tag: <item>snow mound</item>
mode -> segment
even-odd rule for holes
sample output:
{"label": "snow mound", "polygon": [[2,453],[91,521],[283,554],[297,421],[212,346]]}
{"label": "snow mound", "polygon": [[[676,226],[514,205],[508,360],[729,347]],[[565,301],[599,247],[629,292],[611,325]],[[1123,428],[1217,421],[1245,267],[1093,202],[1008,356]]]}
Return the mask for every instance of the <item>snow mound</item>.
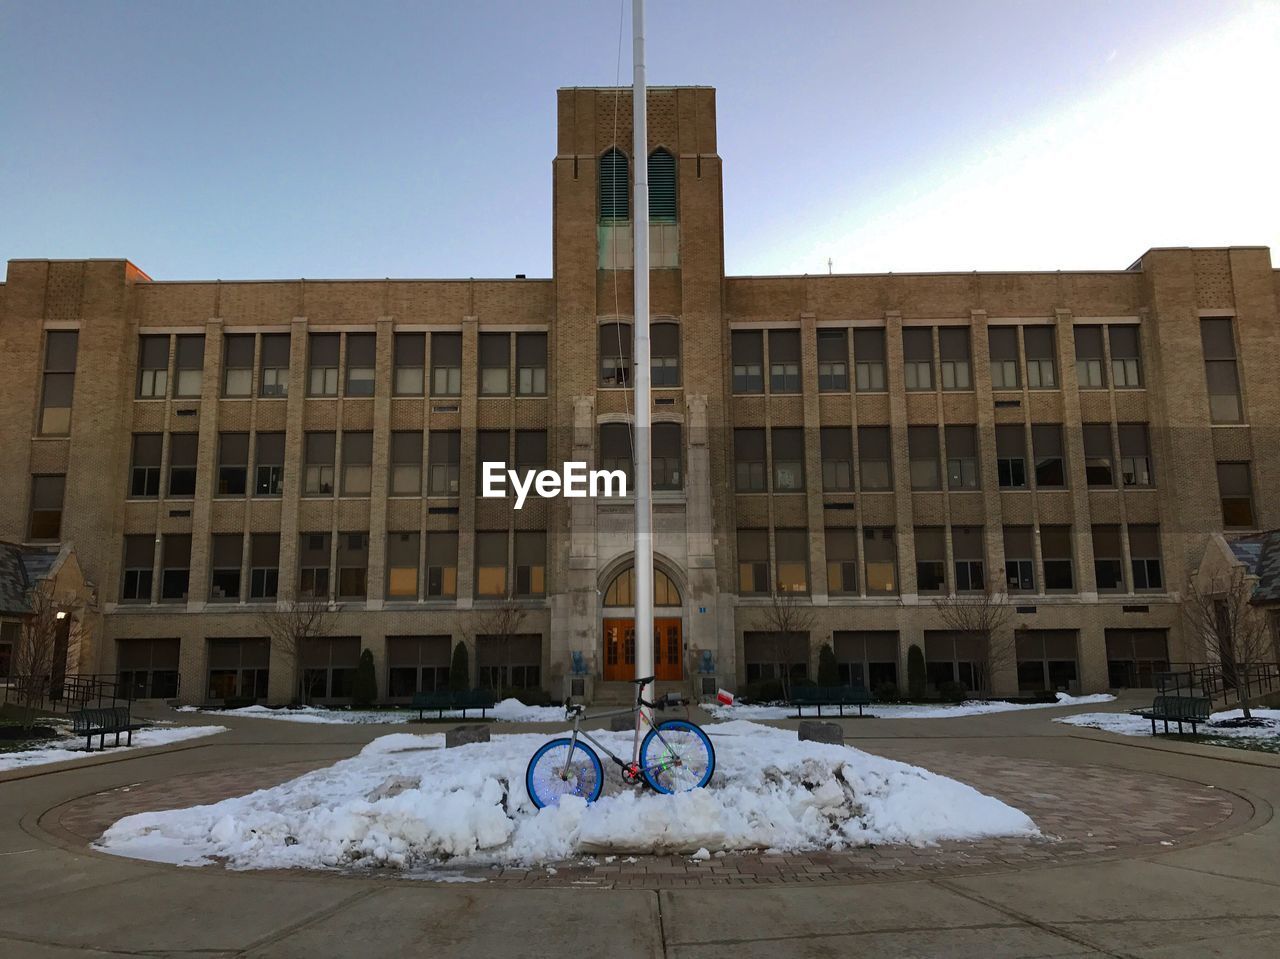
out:
{"label": "snow mound", "polygon": [[[868,714],[878,719],[926,719],[949,718],[1112,702],[1116,697],[1111,694],[1095,694],[1075,697],[1059,691],[1055,702],[1033,703],[1013,703],[996,700],[973,700],[955,704],[896,704],[876,703],[865,708]],[[751,705],[747,704],[722,705],[717,703],[704,703],[701,708],[718,719],[733,720],[771,720],[796,717],[796,707],[776,704]],[[806,718],[811,718],[817,713],[812,707],[807,707]]]}
{"label": "snow mound", "polygon": [[[527,796],[523,777],[529,758],[546,737],[510,734],[454,749],[430,748],[438,737],[391,736],[374,741],[355,757],[275,787],[210,805],[129,816],[108,828],[97,847],[116,855],[192,865],[221,860],[233,869],[380,866],[420,869],[440,864],[548,863],[599,852],[634,853],[687,852],[758,849],[809,850],[887,843],[929,844],[940,840],[1039,834],[1034,824],[1024,813],[957,781],[847,747],[797,741],[795,734],[746,723],[708,727],[717,748],[718,767],[709,788],[670,797],[623,787],[614,769],[607,772],[605,794],[593,805],[569,796],[559,806],[538,810]],[[600,733],[599,738],[620,754],[630,749],[629,733]]]}
{"label": "snow mound", "polygon": [[[195,712],[227,716],[264,719],[307,724],[343,724],[364,725],[401,724],[418,720],[417,709],[381,710],[360,710],[334,709],[310,706],[289,708],[253,705],[230,710],[214,710],[191,706],[176,707],[178,712]],[[508,698],[496,704],[486,715],[502,722],[559,722],[564,720],[565,714],[563,706],[529,706],[514,698]],[[445,710],[443,718],[463,718],[462,712]],[[468,717],[477,717],[477,711],[468,709]],[[427,717],[437,717],[438,713],[428,710]]]}
{"label": "snow mound", "polygon": [[[1219,725],[1243,718],[1243,710],[1234,709],[1211,714],[1208,724],[1201,723],[1198,728],[1199,735],[1216,737],[1248,739],[1280,739],[1280,709],[1251,709],[1252,716],[1259,724],[1254,726]],[[1054,720],[1059,723],[1092,728],[1128,736],[1151,736],[1151,720],[1127,713],[1085,713]],[[1157,731],[1163,734],[1163,724],[1157,720]],[[1176,724],[1170,723],[1170,729],[1176,731]],[[1190,726],[1184,726],[1185,732],[1190,732]]]}
{"label": "snow mound", "polygon": [[130,750],[164,745],[225,732],[228,728],[221,726],[167,726],[163,728],[146,728],[134,731],[131,746],[126,746],[124,737],[119,747],[113,746],[115,734],[108,734],[106,752],[99,750],[96,736],[92,754],[85,751],[83,738],[53,740],[31,749],[0,753],[0,771],[103,755],[113,755]]}

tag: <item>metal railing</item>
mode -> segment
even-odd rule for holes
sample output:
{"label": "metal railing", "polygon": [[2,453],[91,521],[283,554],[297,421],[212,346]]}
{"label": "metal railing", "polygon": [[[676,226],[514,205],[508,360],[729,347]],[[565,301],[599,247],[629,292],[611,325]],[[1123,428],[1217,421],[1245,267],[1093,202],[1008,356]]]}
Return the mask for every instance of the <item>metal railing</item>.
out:
{"label": "metal railing", "polygon": [[44,711],[62,711],[68,713],[91,706],[100,707],[131,702],[128,689],[122,689],[116,674],[74,674],[62,677],[60,681],[48,674],[36,675],[13,675],[1,680],[3,691],[3,703],[28,706]]}
{"label": "metal railing", "polygon": [[1181,693],[1189,695],[1198,694],[1214,701],[1230,704],[1236,702],[1243,696],[1247,701],[1280,691],[1280,664],[1264,662],[1245,664],[1176,662],[1170,664],[1170,672],[1157,675],[1157,687],[1161,693],[1175,695]]}

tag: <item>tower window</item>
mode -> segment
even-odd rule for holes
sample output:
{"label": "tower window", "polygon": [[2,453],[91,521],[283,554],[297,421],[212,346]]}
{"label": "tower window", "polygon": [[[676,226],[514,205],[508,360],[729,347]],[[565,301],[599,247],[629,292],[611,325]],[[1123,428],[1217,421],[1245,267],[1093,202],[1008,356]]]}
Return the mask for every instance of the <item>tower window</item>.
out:
{"label": "tower window", "polygon": [[649,214],[652,223],[674,223],[676,219],[676,166],[674,156],[668,151],[660,147],[648,157]]}
{"label": "tower window", "polygon": [[605,152],[601,157],[599,163],[599,206],[601,223],[610,223],[629,220],[629,174],[627,157],[615,147]]}

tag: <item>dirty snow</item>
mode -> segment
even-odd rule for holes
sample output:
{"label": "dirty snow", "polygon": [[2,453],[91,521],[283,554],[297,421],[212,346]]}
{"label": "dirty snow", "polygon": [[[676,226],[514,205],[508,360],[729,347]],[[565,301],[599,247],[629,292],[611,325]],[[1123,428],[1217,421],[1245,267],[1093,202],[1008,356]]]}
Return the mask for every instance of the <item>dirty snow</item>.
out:
{"label": "dirty snow", "polygon": [[[231,717],[257,718],[300,723],[323,724],[401,724],[418,720],[417,709],[377,710],[351,710],[310,706],[295,708],[276,708],[260,705],[254,705],[231,710],[219,710],[190,706],[177,707],[179,712],[192,712]],[[563,706],[529,706],[512,697],[498,703],[485,714],[501,722],[562,722],[566,716]],[[446,710],[443,719],[463,718],[463,712]],[[478,710],[468,709],[466,715],[468,719],[481,717]],[[429,709],[423,714],[428,718],[439,718],[438,712]]]}
{"label": "dirty snow", "polygon": [[[890,704],[874,703],[863,708],[865,713],[879,719],[924,719],[947,718],[1017,711],[1114,702],[1115,696],[1111,694],[1096,694],[1075,697],[1059,691],[1056,702],[1036,703],[1012,703],[1001,701],[972,700],[957,704]],[[711,703],[702,705],[703,710],[719,719],[769,720],[796,717],[795,706],[739,704],[728,706]],[[805,717],[816,716],[816,707],[805,707]],[[845,707],[845,715],[857,715],[856,708]],[[830,707],[831,715],[838,715],[838,709]]]}
{"label": "dirty snow", "polygon": [[[1252,718],[1268,721],[1269,725],[1258,727],[1226,727],[1213,725],[1227,720],[1240,718],[1244,715],[1239,708],[1225,711],[1212,713],[1208,724],[1200,723],[1197,728],[1200,735],[1230,738],[1255,739],[1280,738],[1280,709],[1251,709]],[[1151,736],[1151,720],[1126,713],[1085,713],[1054,720],[1060,723],[1093,728],[1124,735],[1137,736]],[[1157,731],[1162,735],[1164,728],[1162,721],[1157,721]],[[1170,723],[1170,730],[1176,733],[1176,723]],[[1184,729],[1189,735],[1190,727],[1184,724]]]}
{"label": "dirty snow", "polygon": [[[275,787],[210,805],[129,816],[107,829],[97,846],[117,855],[190,865],[222,861],[232,868],[335,868],[382,865],[419,870],[440,864],[549,863],[597,853],[689,852],[756,849],[834,849],[878,843],[927,844],[946,839],[1038,835],[1035,825],[1024,813],[957,781],[847,747],[798,741],[795,734],[742,721],[707,727],[717,748],[718,766],[710,788],[670,797],[623,787],[614,769],[607,770],[605,793],[594,805],[569,796],[558,806],[538,810],[527,796],[524,779],[527,762],[546,736],[517,733],[449,750],[429,748],[440,737],[390,736],[373,741],[357,756]],[[630,747],[630,734],[604,732],[598,738],[620,753]]]}
{"label": "dirty snow", "polygon": [[[99,739],[95,736],[93,742],[93,753],[86,753],[84,737],[53,740],[31,749],[15,752],[0,752],[0,771],[95,756],[104,754],[98,745]],[[117,747],[111,745],[114,741],[114,734],[108,734],[106,754],[114,755],[134,749],[158,746],[211,735],[227,731],[225,726],[181,726],[135,730],[131,747],[125,747],[125,736],[121,736],[121,746]]]}

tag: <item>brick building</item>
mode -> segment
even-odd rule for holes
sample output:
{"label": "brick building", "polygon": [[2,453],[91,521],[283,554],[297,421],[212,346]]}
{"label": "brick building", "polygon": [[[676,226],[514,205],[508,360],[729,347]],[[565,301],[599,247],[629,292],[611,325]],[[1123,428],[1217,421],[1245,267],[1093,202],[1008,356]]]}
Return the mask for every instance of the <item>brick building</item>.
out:
{"label": "brick building", "polygon": [[[661,676],[707,689],[815,667],[819,645],[833,643],[844,677],[870,685],[904,680],[908,646],[925,650],[931,685],[953,680],[1006,692],[1143,684],[1158,664],[1186,659],[1176,594],[1212,534],[1280,527],[1280,447],[1273,430],[1280,413],[1278,281],[1266,248],[1152,249],[1126,269],[1090,272],[725,277],[714,90],[670,87],[649,91],[658,657]],[[476,496],[479,462],[502,459],[520,469],[572,460],[626,468],[630,458],[630,91],[608,89],[559,90],[552,279],[312,281],[154,281],[127,260],[11,260],[0,297],[2,435],[0,538],[37,545],[71,544],[93,589],[77,671],[121,674],[136,694],[202,702],[244,697],[290,700],[294,670],[266,640],[262,613],[319,593],[336,604],[332,634],[307,646],[302,663],[314,699],[343,701],[361,648],[373,651],[382,696],[396,702],[445,680],[452,644],[465,640],[483,681],[562,692],[576,668],[585,695],[606,699],[631,672],[630,501],[532,498],[524,507]],[[1016,662],[984,670],[984,649],[946,629],[936,597],[980,593],[990,584],[1009,587]],[[780,640],[775,595],[810,614],[805,634]]]}

